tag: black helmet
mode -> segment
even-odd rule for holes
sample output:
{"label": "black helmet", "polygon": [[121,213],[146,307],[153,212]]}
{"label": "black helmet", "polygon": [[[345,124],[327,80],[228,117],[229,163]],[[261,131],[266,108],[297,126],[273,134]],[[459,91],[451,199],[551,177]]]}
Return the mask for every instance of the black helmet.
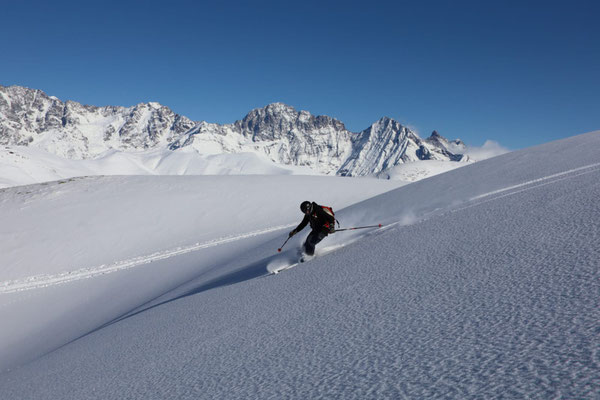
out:
{"label": "black helmet", "polygon": [[312,203],[309,201],[305,201],[301,203],[300,208],[303,213],[306,213],[312,211]]}

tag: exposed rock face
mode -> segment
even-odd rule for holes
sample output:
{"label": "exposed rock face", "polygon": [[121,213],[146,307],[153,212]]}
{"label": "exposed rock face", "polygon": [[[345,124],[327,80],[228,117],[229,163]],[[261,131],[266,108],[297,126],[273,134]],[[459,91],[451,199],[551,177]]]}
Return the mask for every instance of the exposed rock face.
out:
{"label": "exposed rock face", "polygon": [[38,90],[15,86],[5,87],[0,85],[0,144],[9,145],[36,146],[58,156],[73,159],[94,158],[109,150],[138,151],[159,148],[167,148],[174,151],[184,148],[192,148],[202,154],[253,152],[265,155],[275,162],[282,164],[308,166],[321,173],[351,176],[360,176],[378,173],[401,163],[422,160],[465,161],[466,157],[456,153],[465,147],[460,141],[449,141],[435,132],[425,141],[393,119],[384,117],[360,133],[349,132],[342,122],[327,116],[315,116],[306,111],[297,111],[293,107],[280,103],[274,103],[252,111],[241,120],[223,125],[192,121],[157,103],[142,103],[132,107],[99,107],[83,105],[71,101],[63,102]]}
{"label": "exposed rock face", "polygon": [[179,116],[168,108],[155,103],[143,103],[129,108],[108,106],[104,107],[89,106],[70,101],[64,102],[48,96],[42,91],[15,86],[9,87],[0,86],[0,144],[11,145],[29,145],[39,147],[49,152],[66,158],[77,159],[92,158],[108,150],[134,151],[164,146],[197,125],[185,117]]}

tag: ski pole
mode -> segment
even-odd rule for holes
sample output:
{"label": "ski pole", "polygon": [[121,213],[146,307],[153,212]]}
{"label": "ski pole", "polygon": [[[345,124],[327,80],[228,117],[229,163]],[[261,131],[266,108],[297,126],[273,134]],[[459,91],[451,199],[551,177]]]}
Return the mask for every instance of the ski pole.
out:
{"label": "ski pole", "polygon": [[288,241],[290,239],[291,239],[292,236],[289,236],[285,241],[281,247],[279,249],[278,247],[278,252],[281,252],[282,250],[282,249]]}
{"label": "ski pole", "polygon": [[377,224],[379,225],[363,226],[359,227],[355,227],[340,229],[335,230],[335,232],[351,230],[363,229],[368,228],[379,228],[383,226],[382,224]]}

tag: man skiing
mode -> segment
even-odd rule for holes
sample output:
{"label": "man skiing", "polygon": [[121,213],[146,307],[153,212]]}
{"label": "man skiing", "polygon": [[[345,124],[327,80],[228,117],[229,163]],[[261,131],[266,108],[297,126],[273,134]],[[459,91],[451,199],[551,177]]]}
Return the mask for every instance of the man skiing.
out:
{"label": "man skiing", "polygon": [[312,230],[306,239],[303,245],[303,250],[306,255],[310,256],[314,255],[315,246],[329,234],[335,232],[335,219],[333,211],[330,207],[322,206],[314,202],[306,201],[301,203],[300,208],[304,216],[304,217],[300,224],[288,234],[290,238],[303,229],[309,222]]}

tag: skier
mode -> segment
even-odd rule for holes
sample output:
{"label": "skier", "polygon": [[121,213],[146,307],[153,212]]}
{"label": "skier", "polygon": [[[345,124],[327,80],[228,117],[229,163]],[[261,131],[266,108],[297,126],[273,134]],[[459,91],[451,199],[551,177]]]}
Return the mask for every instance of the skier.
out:
{"label": "skier", "polygon": [[329,234],[335,232],[335,219],[333,211],[330,207],[322,206],[314,202],[305,201],[301,203],[300,208],[304,216],[304,217],[300,224],[288,234],[290,238],[303,229],[310,223],[312,230],[306,239],[303,245],[303,252],[308,256],[314,256],[315,246]]}

